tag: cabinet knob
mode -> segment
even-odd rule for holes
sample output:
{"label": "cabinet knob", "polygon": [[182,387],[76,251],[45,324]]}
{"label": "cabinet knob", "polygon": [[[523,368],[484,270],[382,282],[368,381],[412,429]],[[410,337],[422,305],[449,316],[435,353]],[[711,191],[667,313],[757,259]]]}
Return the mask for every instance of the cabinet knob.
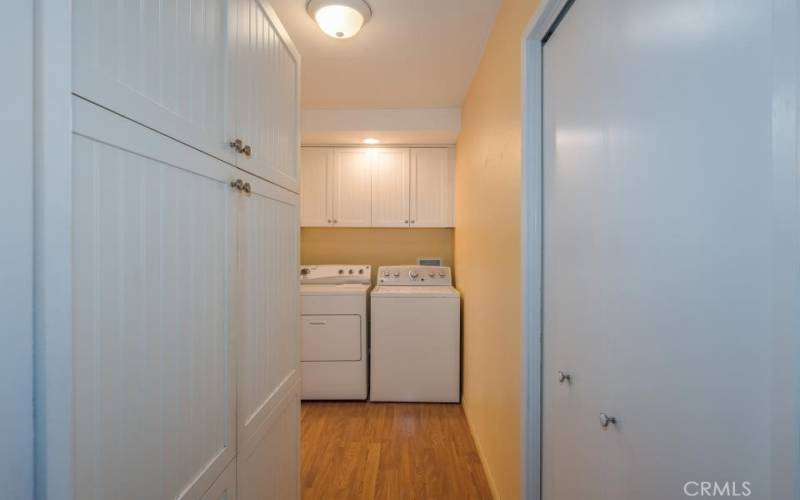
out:
{"label": "cabinet knob", "polygon": [[250,145],[246,145],[242,148],[241,152],[246,156],[250,157],[252,153],[252,149]]}
{"label": "cabinet knob", "polygon": [[559,383],[564,383],[565,381],[569,383],[573,382],[572,381],[571,375],[562,371],[558,371],[558,379]]}
{"label": "cabinet knob", "polygon": [[412,220],[410,221],[412,225],[413,224],[415,223],[415,220]]}
{"label": "cabinet knob", "polygon": [[608,424],[612,424],[616,425],[617,421],[616,417],[607,415],[606,413],[601,413],[599,417],[600,419],[600,423],[602,428],[606,428],[610,425]]}
{"label": "cabinet knob", "polygon": [[243,185],[242,189],[245,193],[250,194],[252,191],[251,186],[249,182],[245,182]]}
{"label": "cabinet knob", "polygon": [[230,182],[230,186],[235,189],[239,191],[242,191],[244,187],[244,183],[241,179],[237,179],[235,180]]}
{"label": "cabinet knob", "polygon": [[229,146],[235,150],[236,152],[241,153],[243,152],[243,142],[241,139],[237,138],[236,139],[230,142],[229,141]]}
{"label": "cabinet knob", "polygon": [[404,223],[407,224],[409,223],[409,220],[404,220]]}

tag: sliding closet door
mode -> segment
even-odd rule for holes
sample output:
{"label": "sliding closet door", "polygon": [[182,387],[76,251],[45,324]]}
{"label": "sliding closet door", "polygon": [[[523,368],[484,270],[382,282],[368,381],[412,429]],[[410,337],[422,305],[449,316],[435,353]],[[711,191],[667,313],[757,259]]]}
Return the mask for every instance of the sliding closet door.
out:
{"label": "sliding closet door", "polygon": [[[236,195],[236,208],[237,259],[233,289],[235,294],[232,320],[238,352],[238,459],[239,493],[241,498],[288,498],[297,496],[269,496],[269,491],[296,491],[298,477],[299,415],[296,410],[299,403],[299,230],[298,195],[248,176],[251,193]],[[269,478],[269,488],[258,487]]]}
{"label": "sliding closet door", "polygon": [[75,98],[75,130],[73,146],[74,280],[75,498],[83,500],[198,499],[233,460],[235,453],[235,371],[228,320],[229,304],[227,292],[231,258],[228,240],[231,194],[228,182],[233,168],[98,107]]}
{"label": "sliding closet door", "polygon": [[[797,2],[633,0],[576,1],[544,47],[544,423],[543,478],[545,500],[667,500],[700,495],[700,481],[716,482],[726,497],[749,495],[762,500],[796,496],[797,446],[797,398],[798,266],[797,75]],[[572,382],[559,383],[559,369],[572,375]],[[617,419],[603,428],[601,413]]]}

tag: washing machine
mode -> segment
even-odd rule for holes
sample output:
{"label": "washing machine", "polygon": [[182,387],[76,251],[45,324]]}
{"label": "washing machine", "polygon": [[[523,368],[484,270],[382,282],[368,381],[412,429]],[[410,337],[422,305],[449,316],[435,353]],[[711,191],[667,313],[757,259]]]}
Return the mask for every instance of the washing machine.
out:
{"label": "washing machine", "polygon": [[301,266],[300,272],[301,290],[301,346],[302,400],[367,400],[368,365],[367,310],[368,293],[371,285],[371,265],[320,265],[316,266]]}
{"label": "washing machine", "polygon": [[370,401],[419,402],[460,402],[460,294],[452,285],[451,270],[446,267],[412,266],[385,266],[379,268],[377,285],[371,294],[371,330]]}

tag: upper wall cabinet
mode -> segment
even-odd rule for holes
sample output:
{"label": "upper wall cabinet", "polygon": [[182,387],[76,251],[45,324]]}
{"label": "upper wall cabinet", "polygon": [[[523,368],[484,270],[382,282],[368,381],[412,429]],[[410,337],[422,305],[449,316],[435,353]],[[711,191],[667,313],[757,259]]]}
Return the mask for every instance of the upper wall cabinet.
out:
{"label": "upper wall cabinet", "polygon": [[454,150],[448,147],[426,148],[344,148],[303,147],[302,151],[301,224],[308,227],[453,227]]}
{"label": "upper wall cabinet", "polygon": [[75,94],[150,128],[290,190],[297,191],[298,109],[299,56],[271,8],[261,0],[194,0],[188,2],[73,0],[73,90]]}
{"label": "upper wall cabinet", "polygon": [[411,150],[411,225],[415,227],[449,227],[454,226],[454,150],[450,148],[416,148]]}

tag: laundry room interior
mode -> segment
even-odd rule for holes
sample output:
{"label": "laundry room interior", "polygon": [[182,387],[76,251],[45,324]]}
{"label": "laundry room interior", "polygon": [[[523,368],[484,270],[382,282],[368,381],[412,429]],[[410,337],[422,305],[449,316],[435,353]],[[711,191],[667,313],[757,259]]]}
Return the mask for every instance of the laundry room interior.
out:
{"label": "laundry room interior", "polygon": [[12,500],[671,500],[704,497],[798,500],[800,488],[800,0],[33,0],[6,3],[0,22],[0,48],[8,70],[0,82],[5,98],[0,127],[8,183],[2,183],[0,266],[0,498]]}

